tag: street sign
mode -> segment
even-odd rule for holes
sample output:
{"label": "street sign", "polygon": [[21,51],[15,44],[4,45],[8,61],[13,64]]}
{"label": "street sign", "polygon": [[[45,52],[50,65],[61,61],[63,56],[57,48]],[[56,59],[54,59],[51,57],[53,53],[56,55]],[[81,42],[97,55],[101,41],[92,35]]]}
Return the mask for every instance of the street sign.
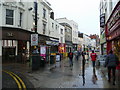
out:
{"label": "street sign", "polygon": [[38,34],[31,34],[31,46],[37,46],[38,44]]}

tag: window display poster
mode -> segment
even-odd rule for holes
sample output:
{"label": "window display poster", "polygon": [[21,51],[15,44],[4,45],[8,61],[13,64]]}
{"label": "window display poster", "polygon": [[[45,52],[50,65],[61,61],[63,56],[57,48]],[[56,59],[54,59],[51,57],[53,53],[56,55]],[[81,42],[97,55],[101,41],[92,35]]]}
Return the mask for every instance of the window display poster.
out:
{"label": "window display poster", "polygon": [[46,46],[40,46],[40,52],[41,56],[45,56],[46,54]]}
{"label": "window display poster", "polygon": [[60,61],[60,55],[56,55],[56,61]]}

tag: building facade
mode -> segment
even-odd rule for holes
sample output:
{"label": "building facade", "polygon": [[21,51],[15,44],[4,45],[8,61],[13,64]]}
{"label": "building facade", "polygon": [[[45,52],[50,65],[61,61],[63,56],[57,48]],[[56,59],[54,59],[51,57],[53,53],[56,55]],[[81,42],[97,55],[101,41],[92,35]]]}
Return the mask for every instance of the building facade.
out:
{"label": "building facade", "polygon": [[72,36],[71,34],[72,38],[72,47],[74,48],[71,48],[75,51],[79,48],[77,47],[78,43],[78,24],[72,20],[68,20],[67,18],[59,18],[55,20],[58,21],[60,23],[65,23],[69,24],[72,29]]}
{"label": "building facade", "polygon": [[64,26],[65,30],[65,40],[66,52],[70,52],[70,50],[73,50],[72,39],[72,27],[67,23],[59,23]]}
{"label": "building facade", "polygon": [[[16,57],[18,62],[24,62],[24,60],[26,60],[32,52],[33,48],[33,46],[31,46],[31,34],[33,34],[37,33],[38,35],[38,45],[35,45],[39,48],[39,52],[41,53],[40,49],[44,46],[46,47],[46,60],[48,60],[50,55],[51,51],[58,52],[58,47],[60,42],[64,43],[65,42],[64,37],[64,27],[55,21],[54,20],[54,14],[51,7],[50,3],[45,0],[38,0],[37,2],[37,6],[34,1],[34,0],[33,1],[23,2],[20,0],[20,2],[14,1],[16,2],[0,2],[0,13],[1,11],[0,20],[3,22],[0,22],[0,27],[2,31],[2,40],[0,41],[1,47],[2,45],[2,50],[0,50],[1,51],[0,54],[2,53],[3,59],[3,61],[10,60],[10,58],[15,60]],[[36,17],[37,23],[37,32],[35,32],[35,27],[36,29],[35,22],[35,15],[37,15],[37,19]],[[63,34],[59,34],[60,30],[63,30]],[[37,7],[37,14],[35,14],[36,7]],[[53,28],[52,21],[54,24],[54,30]],[[59,41],[59,38],[61,38],[61,41]],[[6,57],[7,56],[9,57]]]}
{"label": "building facade", "polygon": [[83,35],[83,49],[84,51],[88,51],[91,44],[90,41],[91,43],[91,39],[88,35],[84,34]]}
{"label": "building facade", "polygon": [[83,40],[83,33],[79,32],[78,33],[78,46],[77,46],[79,51],[83,51],[83,43],[84,45]]}
{"label": "building facade", "polygon": [[105,10],[106,4],[105,0],[101,0],[100,3],[100,51],[101,55],[106,54],[107,51],[106,46],[107,46],[105,34],[105,23],[106,19],[105,12],[106,8]]}
{"label": "building facade", "polygon": [[[109,0],[111,1],[107,0],[106,0],[104,5],[105,9],[105,31],[106,41],[107,55],[111,49],[112,50],[113,50],[115,54],[119,57],[119,61],[120,59],[120,0]],[[120,65],[116,68],[120,69]]]}
{"label": "building facade", "polygon": [[120,38],[119,40],[120,36],[120,23],[119,25],[120,17],[120,1],[119,0],[115,0],[117,1],[106,2],[106,7],[107,5],[106,10],[106,19],[107,17],[106,22],[106,27],[105,25],[106,33],[107,47],[107,52],[108,54],[109,50],[113,49],[113,51],[115,51],[118,56],[120,56],[119,49],[120,51],[119,47],[120,49]]}

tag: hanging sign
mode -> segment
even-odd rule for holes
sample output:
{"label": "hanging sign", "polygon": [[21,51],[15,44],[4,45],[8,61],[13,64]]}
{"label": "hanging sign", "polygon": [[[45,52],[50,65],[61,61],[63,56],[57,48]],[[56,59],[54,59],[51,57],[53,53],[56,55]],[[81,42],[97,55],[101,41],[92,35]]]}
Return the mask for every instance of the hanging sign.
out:
{"label": "hanging sign", "polygon": [[37,46],[38,44],[38,34],[31,34],[31,46]]}

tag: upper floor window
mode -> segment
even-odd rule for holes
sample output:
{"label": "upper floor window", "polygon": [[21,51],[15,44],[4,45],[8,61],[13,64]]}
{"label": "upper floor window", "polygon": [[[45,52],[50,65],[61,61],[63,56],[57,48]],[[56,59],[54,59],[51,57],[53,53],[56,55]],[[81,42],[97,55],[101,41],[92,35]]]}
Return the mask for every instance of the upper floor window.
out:
{"label": "upper floor window", "polygon": [[52,23],[52,28],[54,28],[54,23]]}
{"label": "upper floor window", "polygon": [[13,25],[14,17],[14,11],[9,9],[6,9],[6,24],[11,25]]}
{"label": "upper floor window", "polygon": [[56,26],[56,31],[57,29],[57,24]]}
{"label": "upper floor window", "polygon": [[63,29],[61,29],[61,34],[63,34]]}
{"label": "upper floor window", "polygon": [[43,34],[45,34],[46,30],[46,25],[47,24],[43,23]]}
{"label": "upper floor window", "polygon": [[20,15],[19,26],[23,25],[22,24],[22,13],[20,11]]}
{"label": "upper floor window", "polygon": [[43,18],[46,18],[46,9],[43,8]]}

